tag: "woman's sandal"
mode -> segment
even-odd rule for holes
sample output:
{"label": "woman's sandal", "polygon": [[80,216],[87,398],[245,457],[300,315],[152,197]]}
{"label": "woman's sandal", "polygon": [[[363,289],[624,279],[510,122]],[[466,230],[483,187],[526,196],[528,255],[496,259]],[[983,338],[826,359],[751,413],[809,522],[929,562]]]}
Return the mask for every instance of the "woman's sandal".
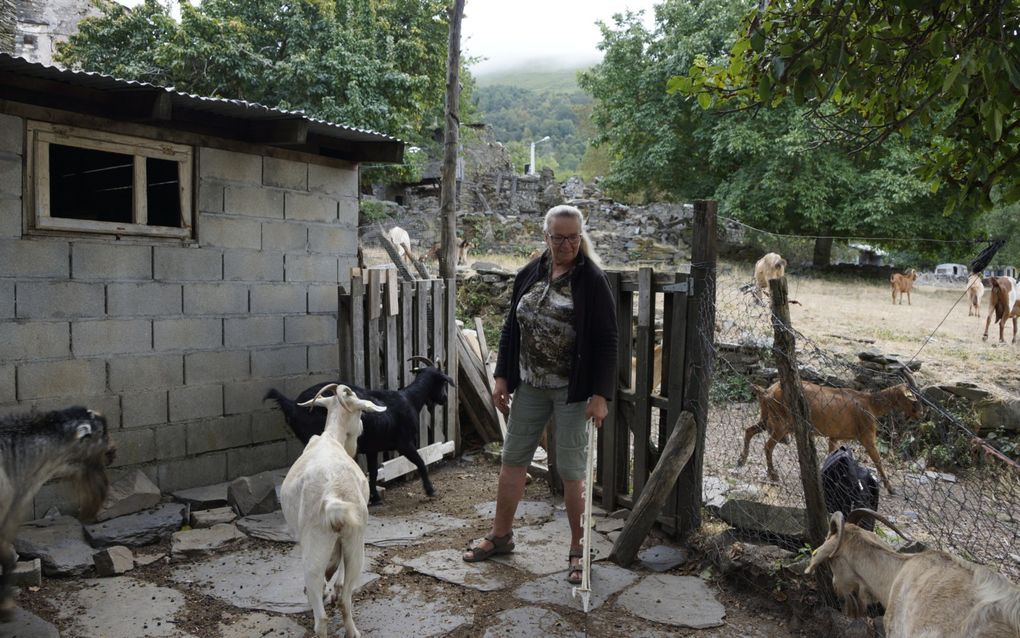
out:
{"label": "woman's sandal", "polygon": [[510,532],[503,536],[496,536],[491,533],[485,536],[484,539],[489,541],[492,545],[491,549],[486,549],[479,545],[468,550],[462,557],[465,562],[479,562],[484,561],[495,555],[499,555],[512,553],[515,547],[513,540],[513,533]]}
{"label": "woman's sandal", "polygon": [[572,564],[573,559],[577,558],[578,559],[583,558],[583,552],[582,548],[574,548],[569,551],[568,558],[568,570],[567,581],[573,585],[580,585],[583,581],[583,562],[579,562],[576,566]]}

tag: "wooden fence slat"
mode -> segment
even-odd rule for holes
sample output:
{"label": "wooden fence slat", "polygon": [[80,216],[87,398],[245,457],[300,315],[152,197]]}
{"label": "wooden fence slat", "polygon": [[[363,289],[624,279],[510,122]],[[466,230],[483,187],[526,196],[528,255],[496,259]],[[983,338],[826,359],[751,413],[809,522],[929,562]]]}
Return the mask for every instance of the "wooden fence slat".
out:
{"label": "wooden fence slat", "polygon": [[649,455],[651,408],[650,402],[653,340],[654,336],[654,306],[655,296],[652,290],[652,270],[648,268],[640,268],[638,275],[639,284],[638,299],[638,314],[636,336],[637,367],[635,384],[634,429],[634,463],[633,492],[636,497],[640,494],[654,462]]}
{"label": "wooden fence slat", "polygon": [[[601,499],[602,507],[608,511],[614,511],[616,507],[616,496],[618,492],[618,467],[616,462],[618,457],[617,450],[621,436],[617,415],[619,410],[619,401],[615,400],[609,404],[609,413],[604,421],[599,438],[600,446],[597,467],[599,478],[598,482],[602,487]],[[620,307],[619,272],[614,272],[607,273],[611,290],[617,310],[617,319],[619,324]],[[621,334],[621,342],[624,340]]]}
{"label": "wooden fence slat", "polygon": [[[419,280],[416,284],[415,327],[415,354],[428,357],[429,353],[428,324],[428,303],[431,287],[431,280]],[[426,410],[421,414],[419,423],[420,427],[420,445],[424,446],[430,443],[429,437],[432,421],[431,413]]]}
{"label": "wooden fence slat", "polygon": [[[433,280],[432,289],[432,302],[431,306],[433,315],[431,341],[433,350],[432,358],[437,364],[441,363],[445,370],[447,356],[445,345],[444,315],[445,305],[445,282],[441,280]],[[429,443],[445,442],[446,433],[444,429],[446,408],[442,406],[437,406],[432,409],[432,435]]]}
{"label": "wooden fence slat", "polygon": [[[456,280],[449,280],[446,289],[445,320],[446,332],[445,339],[447,346],[448,358],[444,368],[449,376],[456,377],[452,372],[459,369],[459,354],[455,346],[459,330],[455,324],[456,306]],[[459,387],[448,387],[448,399],[445,411],[446,420],[445,425],[447,441],[453,441],[455,445],[455,450],[458,455],[461,450],[461,436],[459,418]]]}
{"label": "wooden fence slat", "polygon": [[383,341],[380,328],[381,304],[380,290],[384,272],[380,270],[369,270],[366,319],[367,330],[366,341],[366,383],[369,388],[381,388],[383,383],[381,350]]}
{"label": "wooden fence slat", "polygon": [[414,353],[414,283],[407,281],[400,281],[401,322],[401,341],[402,347],[400,365],[400,387],[410,384],[413,379],[410,358]]}
{"label": "wooden fence slat", "polygon": [[399,294],[397,274],[395,270],[388,270],[385,283],[383,312],[385,324],[385,360],[386,388],[392,390],[399,390],[400,356],[398,345],[397,315],[399,311]]}
{"label": "wooden fence slat", "polygon": [[366,327],[364,317],[365,289],[360,273],[356,276],[352,273],[351,282],[351,321],[353,328],[351,336],[351,356],[353,364],[353,373],[351,378],[354,384],[362,387],[366,386],[365,367],[365,335]]}

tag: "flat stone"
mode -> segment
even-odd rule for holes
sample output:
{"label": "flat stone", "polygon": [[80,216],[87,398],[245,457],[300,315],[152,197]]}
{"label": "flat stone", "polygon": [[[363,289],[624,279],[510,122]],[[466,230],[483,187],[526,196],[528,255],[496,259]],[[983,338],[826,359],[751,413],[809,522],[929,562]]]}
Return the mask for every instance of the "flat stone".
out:
{"label": "flat stone", "polygon": [[0,638],[59,638],[60,634],[55,626],[30,612],[15,606],[13,619],[7,623],[0,623]]}
{"label": "flat stone", "polygon": [[472,525],[466,520],[455,517],[439,512],[420,512],[406,518],[412,522],[419,522],[435,528],[429,534],[458,529],[463,529]]}
{"label": "flat stone", "polygon": [[[566,581],[566,560],[564,556],[559,572],[527,583],[515,590],[514,595],[518,598],[534,604],[552,604],[580,611],[583,610],[580,594],[575,598],[572,594],[573,586]],[[591,580],[591,591],[589,601],[589,611],[599,608],[611,597],[618,592],[635,583],[639,578],[638,574],[610,563],[592,564]]]}
{"label": "flat stone", "polygon": [[230,523],[237,519],[237,513],[230,507],[220,507],[211,509],[196,511],[193,508],[190,515],[190,526],[195,529],[212,527],[214,525],[224,523]]}
{"label": "flat stone", "polygon": [[[300,613],[310,610],[304,591],[304,576],[301,565],[300,548],[295,545],[285,552],[275,548],[253,547],[247,546],[222,554],[216,555],[191,563],[175,566],[169,577],[175,582],[192,584],[205,593],[241,609],[253,609],[286,614]],[[359,588],[377,579],[378,575],[371,572],[364,572],[358,582]],[[366,568],[370,558],[366,552]]]}
{"label": "flat stone", "polygon": [[462,561],[460,550],[444,549],[427,553],[412,559],[395,558],[394,562],[435,578],[448,582],[480,591],[493,591],[503,589],[510,583],[499,576],[507,570],[488,562],[469,563]]}
{"label": "flat stone", "polygon": [[[521,527],[514,530],[515,551],[511,554],[492,557],[492,561],[502,563],[538,575],[543,575],[566,571],[568,565],[567,558],[570,535],[567,520],[563,518],[537,526]],[[607,559],[613,544],[599,533],[592,533],[592,561]],[[477,539],[472,546],[481,540]]]}
{"label": "flat stone", "polygon": [[177,501],[188,504],[194,509],[208,509],[221,507],[227,505],[227,493],[229,482],[215,484],[171,492],[171,496]]}
{"label": "flat stone", "polygon": [[806,515],[804,509],[800,508],[777,506],[753,501],[738,499],[730,499],[719,509],[719,517],[735,528],[763,539],[791,542],[801,545],[804,537]]}
{"label": "flat stone", "polygon": [[[519,519],[532,522],[547,521],[553,517],[553,505],[544,501],[521,501],[519,504],[515,514],[515,520]],[[475,509],[482,518],[493,518],[495,514],[495,501],[490,501],[475,506]]]}
{"label": "flat stone", "polygon": [[34,558],[30,560],[17,562],[12,573],[12,584],[17,587],[41,586],[42,580],[42,564],[40,558]]}
{"label": "flat stone", "polygon": [[102,550],[94,554],[93,559],[96,569],[97,574],[102,577],[114,576],[122,574],[135,568],[134,558],[131,550],[123,546],[114,546]]}
{"label": "flat stone", "polygon": [[[376,638],[428,638],[448,635],[463,627],[470,626],[473,621],[474,609],[433,592],[419,592],[398,584],[392,584],[384,590],[354,606],[353,614],[355,622],[362,636]],[[332,616],[328,635],[341,635],[342,629],[341,614],[337,613]]]}
{"label": "flat stone", "polygon": [[662,545],[658,545],[640,551],[637,556],[640,566],[656,572],[664,572],[684,563],[687,559],[687,552],[681,549]]}
{"label": "flat stone", "polygon": [[66,622],[66,635],[78,638],[159,638],[163,637],[182,638],[195,638],[192,634],[184,632],[176,623],[176,617],[184,609],[185,597],[178,591],[149,583],[130,577],[120,576],[107,579],[92,579],[85,581],[81,589],[66,596],[57,607],[59,618]]}
{"label": "flat stone", "polygon": [[228,502],[240,515],[245,516],[252,514],[264,514],[280,509],[280,504],[275,485],[271,478],[264,476],[257,475],[248,477],[241,477],[230,483],[228,487]]}
{"label": "flat stone", "polygon": [[85,525],[85,533],[94,547],[105,547],[115,545],[134,547],[152,544],[168,537],[180,529],[185,520],[188,506],[180,503],[166,503],[145,511],[90,525]]}
{"label": "flat stone", "polygon": [[154,553],[148,553],[142,554],[136,553],[134,556],[135,567],[143,567],[167,558],[169,556],[164,552],[158,552]]}
{"label": "flat stone", "polygon": [[81,575],[93,567],[92,556],[95,550],[87,543],[80,521],[67,515],[52,518],[46,518],[26,523],[20,527],[14,544],[16,552],[23,558],[37,558],[41,559],[43,573],[50,576]]}
{"label": "flat stone", "polygon": [[238,520],[235,525],[247,535],[269,541],[294,543],[295,541],[285,521],[282,511],[277,511],[266,514],[260,514],[247,516]]}
{"label": "flat stone", "polygon": [[597,532],[605,533],[622,530],[626,523],[623,519],[604,518],[596,521],[594,528]]}
{"label": "flat stone", "polygon": [[703,501],[706,507],[715,508],[721,507],[725,502],[725,495],[729,489],[729,485],[725,480],[712,476],[705,476],[702,483],[703,497]]}
{"label": "flat stone", "polygon": [[614,605],[644,619],[674,626],[701,629],[721,626],[726,613],[724,608],[702,580],[697,577],[656,574],[643,578],[640,583],[630,588],[618,597]]}
{"label": "flat stone", "polygon": [[159,489],[143,472],[138,470],[126,475],[111,484],[106,498],[96,518],[99,522],[134,513],[153,507],[159,503],[161,498],[161,493]]}
{"label": "flat stone", "polygon": [[256,612],[219,623],[220,637],[225,638],[249,638],[256,636],[263,638],[305,638],[307,630],[303,626],[288,618],[280,616],[272,616],[260,612]]}
{"label": "flat stone", "polygon": [[370,516],[366,525],[365,536],[365,543],[379,547],[409,546],[421,543],[426,535],[439,529],[436,525],[428,521],[391,517],[384,517]]}
{"label": "flat stone", "polygon": [[171,546],[171,555],[200,555],[212,553],[244,540],[246,536],[235,525],[221,523],[209,528],[197,529],[176,532],[172,535]]}
{"label": "flat stone", "polygon": [[537,636],[547,636],[553,638],[584,638],[587,633],[575,630],[568,620],[554,611],[538,607],[529,606],[508,610],[496,615],[497,622],[486,630],[483,638],[533,638]]}

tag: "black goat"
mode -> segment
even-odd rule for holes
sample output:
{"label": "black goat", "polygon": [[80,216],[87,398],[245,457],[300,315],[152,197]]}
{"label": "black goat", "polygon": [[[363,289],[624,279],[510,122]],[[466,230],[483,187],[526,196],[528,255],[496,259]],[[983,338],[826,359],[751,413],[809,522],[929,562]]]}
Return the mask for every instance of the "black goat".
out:
{"label": "black goat", "polygon": [[[417,369],[415,379],[399,391],[389,390],[371,390],[344,383],[353,390],[360,399],[366,399],[388,408],[385,412],[362,414],[363,431],[357,442],[358,453],[365,455],[369,474],[370,496],[369,505],[382,503],[376,487],[379,452],[397,451],[415,465],[421,476],[425,493],[434,497],[435,491],[429,477],[427,467],[417,451],[419,444],[419,415],[424,406],[445,405],[447,400],[447,385],[455,386],[455,382],[438,367],[428,362],[430,366]],[[294,402],[273,388],[263,398],[275,400],[283,413],[287,424],[302,443],[306,444],[312,436],[322,434],[326,418],[326,409],[317,407],[309,411],[296,405],[311,400],[327,382],[311,386],[302,392]]]}
{"label": "black goat", "polygon": [[83,407],[72,407],[63,410],[10,416],[0,419],[0,568],[0,622],[9,620],[14,610],[13,589],[10,585],[16,561],[13,545],[19,527],[28,515],[35,494],[51,478],[72,477],[79,496],[82,518],[93,518],[105,500],[108,484],[105,468],[114,460],[115,446],[109,438],[105,417]]}

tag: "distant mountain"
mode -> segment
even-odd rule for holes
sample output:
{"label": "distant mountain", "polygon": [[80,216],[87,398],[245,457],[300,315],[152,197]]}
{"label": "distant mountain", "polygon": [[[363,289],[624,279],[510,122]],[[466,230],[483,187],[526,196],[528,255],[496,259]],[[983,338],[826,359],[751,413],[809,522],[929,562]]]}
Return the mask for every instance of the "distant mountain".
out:
{"label": "distant mountain", "polygon": [[522,66],[491,71],[475,76],[478,87],[485,87],[503,85],[538,91],[549,91],[561,93],[573,93],[580,92],[576,79],[577,72],[584,69],[580,68],[564,68],[536,67],[530,64]]}

